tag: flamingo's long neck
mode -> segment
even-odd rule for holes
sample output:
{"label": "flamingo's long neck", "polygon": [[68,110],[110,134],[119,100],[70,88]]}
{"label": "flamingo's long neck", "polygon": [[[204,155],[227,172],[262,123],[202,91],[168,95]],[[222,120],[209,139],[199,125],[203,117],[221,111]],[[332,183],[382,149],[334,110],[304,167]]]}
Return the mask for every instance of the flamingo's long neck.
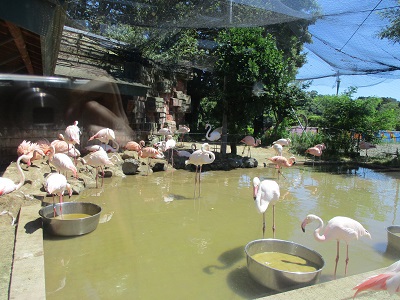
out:
{"label": "flamingo's long neck", "polygon": [[15,190],[19,190],[17,189],[21,188],[25,181],[25,176],[22,169],[20,165],[20,162],[23,157],[24,156],[20,156],[17,160],[17,169],[20,176],[20,181],[16,186]]}
{"label": "flamingo's long neck", "polygon": [[314,236],[317,241],[325,241],[326,239],[325,235],[320,235],[320,232],[324,225],[324,224],[321,218],[318,217],[316,220],[319,224],[318,228],[314,230]]}
{"label": "flamingo's long neck", "polygon": [[210,137],[210,132],[212,127],[211,126],[211,125],[208,126],[209,128],[206,134],[206,138],[209,139]]}

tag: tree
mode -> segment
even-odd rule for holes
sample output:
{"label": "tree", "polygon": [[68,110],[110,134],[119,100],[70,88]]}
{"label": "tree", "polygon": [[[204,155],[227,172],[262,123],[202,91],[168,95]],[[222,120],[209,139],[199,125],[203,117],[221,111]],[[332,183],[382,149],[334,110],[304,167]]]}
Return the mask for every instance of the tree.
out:
{"label": "tree", "polygon": [[[400,43],[400,9],[398,6],[386,10],[381,12],[380,13],[381,17],[384,18],[388,19],[389,23],[379,34],[380,38],[383,39],[388,39],[394,42],[395,43]],[[400,0],[396,1],[400,4]]]}
{"label": "tree", "polygon": [[[263,114],[268,109],[281,100],[290,101],[283,92],[285,91],[290,79],[283,55],[282,51],[278,50],[276,46],[275,39],[269,34],[265,34],[263,28],[232,28],[220,32],[216,40],[218,47],[214,54],[216,58],[216,65],[214,69],[215,80],[222,99],[219,103],[222,107],[222,111],[225,112],[228,119],[228,129],[230,134],[237,134],[258,116]],[[230,147],[235,145],[233,140]]]}

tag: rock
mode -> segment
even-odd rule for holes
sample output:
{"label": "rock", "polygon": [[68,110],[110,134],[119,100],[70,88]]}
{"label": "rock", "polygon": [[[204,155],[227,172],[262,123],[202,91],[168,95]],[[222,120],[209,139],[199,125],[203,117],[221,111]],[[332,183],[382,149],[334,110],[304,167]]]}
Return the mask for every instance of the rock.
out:
{"label": "rock", "polygon": [[258,161],[256,159],[247,157],[242,158],[243,166],[245,168],[256,168],[258,165]]}
{"label": "rock", "polygon": [[126,175],[133,175],[139,173],[139,169],[140,163],[139,161],[135,159],[129,158],[130,159],[125,159],[122,165],[122,172]]}

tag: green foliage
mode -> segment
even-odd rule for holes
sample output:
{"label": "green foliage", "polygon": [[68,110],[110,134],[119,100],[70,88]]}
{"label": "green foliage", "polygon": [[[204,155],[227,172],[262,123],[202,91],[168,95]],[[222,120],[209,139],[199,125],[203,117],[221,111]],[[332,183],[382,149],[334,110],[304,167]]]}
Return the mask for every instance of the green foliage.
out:
{"label": "green foliage", "polygon": [[[398,6],[394,6],[392,9],[388,9],[382,12],[380,12],[381,17],[388,20],[389,24],[385,28],[385,29],[380,32],[379,35],[381,39],[388,39],[394,42],[395,43],[400,43],[400,10]],[[400,5],[400,1],[396,1],[399,3]]]}

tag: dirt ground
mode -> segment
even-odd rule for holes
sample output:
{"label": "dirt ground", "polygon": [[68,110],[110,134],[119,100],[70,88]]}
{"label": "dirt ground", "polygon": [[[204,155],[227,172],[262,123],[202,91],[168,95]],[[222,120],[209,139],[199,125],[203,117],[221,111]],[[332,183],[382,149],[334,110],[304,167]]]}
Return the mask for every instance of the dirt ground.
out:
{"label": "dirt ground", "polygon": [[[40,204],[52,202],[52,198],[46,195],[43,186],[44,181],[43,172],[51,172],[47,164],[44,160],[42,161],[37,161],[29,168],[23,165],[25,177],[25,183],[19,190],[6,195],[0,196],[0,226],[1,233],[0,236],[0,299],[8,299],[8,292],[12,263],[15,238],[16,228],[18,225],[18,214],[21,207],[35,204],[39,202]],[[268,163],[267,157],[271,157],[276,155],[273,149],[269,146],[261,146],[255,148],[251,147],[251,157],[258,161],[258,168],[264,168],[264,163]],[[397,148],[400,148],[399,144],[393,144],[391,145],[385,145],[378,148],[368,150],[368,157],[383,155],[387,153],[396,153]],[[12,162],[2,176],[12,179],[16,182],[20,181],[15,162]],[[296,155],[296,163],[301,164],[307,159],[303,156]],[[287,147],[284,147],[283,156],[288,157],[292,156]],[[237,149],[237,154],[242,156],[243,146],[239,145]],[[365,156],[365,151],[361,151],[360,155]],[[187,142],[184,148],[190,148]],[[243,155],[244,157],[248,153],[246,149]],[[120,172],[115,176],[120,176]],[[230,151],[228,146],[228,153]]]}

